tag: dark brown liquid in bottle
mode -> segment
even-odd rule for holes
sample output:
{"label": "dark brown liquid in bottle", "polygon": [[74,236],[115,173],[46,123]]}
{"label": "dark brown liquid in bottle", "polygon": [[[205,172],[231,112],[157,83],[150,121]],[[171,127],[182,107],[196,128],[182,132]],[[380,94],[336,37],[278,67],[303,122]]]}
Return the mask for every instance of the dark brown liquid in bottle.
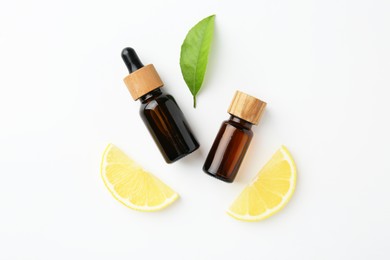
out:
{"label": "dark brown liquid in bottle", "polygon": [[[156,87],[152,81],[152,87],[145,85],[145,79],[141,80],[138,78],[137,84],[130,86],[130,90],[136,91],[132,95],[135,100],[139,98],[141,102],[140,115],[167,163],[174,162],[198,149],[199,145],[174,98],[170,95],[164,94],[158,86]],[[127,47],[122,52],[122,58],[128,69],[130,74],[134,73],[144,67],[134,49]],[[156,80],[156,71],[155,74],[150,74],[146,75]],[[157,75],[158,80],[163,84]]]}
{"label": "dark brown liquid in bottle", "polygon": [[172,96],[163,93],[160,89],[156,89],[141,97],[140,100],[141,102],[140,115],[167,163],[172,163],[189,154],[199,148],[199,144],[195,138],[181,110]]}
{"label": "dark brown liquid in bottle", "polygon": [[232,115],[229,120],[223,122],[204,164],[203,169],[204,172],[210,175],[226,182],[233,182],[236,176],[240,166],[246,153],[253,135],[251,128],[253,124]]}

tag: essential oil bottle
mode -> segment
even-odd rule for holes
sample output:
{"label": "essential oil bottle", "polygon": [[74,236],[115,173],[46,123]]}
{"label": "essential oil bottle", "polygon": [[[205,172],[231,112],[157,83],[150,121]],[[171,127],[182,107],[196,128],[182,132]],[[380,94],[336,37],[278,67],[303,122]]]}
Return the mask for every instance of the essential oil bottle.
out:
{"label": "essential oil bottle", "polygon": [[152,64],[144,66],[141,62],[133,48],[125,48],[122,52],[122,58],[128,68],[129,74],[123,79],[134,100],[140,100],[141,104],[140,115],[167,163],[172,163],[189,154],[199,148],[199,144],[191,130],[181,110],[175,100],[172,96],[164,93],[161,89],[163,83]]}
{"label": "essential oil bottle", "polygon": [[254,97],[237,90],[228,110],[228,112],[231,116],[229,120],[223,122],[204,164],[203,169],[204,172],[223,181],[231,183],[235,178],[253,137],[253,133],[251,129],[252,125],[257,125],[266,107],[266,103]]}

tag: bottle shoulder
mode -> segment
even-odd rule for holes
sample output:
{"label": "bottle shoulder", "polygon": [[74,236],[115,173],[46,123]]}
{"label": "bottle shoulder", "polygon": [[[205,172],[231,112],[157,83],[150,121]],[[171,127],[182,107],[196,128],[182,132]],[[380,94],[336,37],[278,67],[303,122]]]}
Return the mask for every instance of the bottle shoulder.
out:
{"label": "bottle shoulder", "polygon": [[253,131],[251,129],[244,126],[236,122],[229,120],[225,120],[224,122],[223,120],[222,127],[228,128],[227,127],[235,129],[235,131],[239,131],[244,133],[250,136],[253,136]]}
{"label": "bottle shoulder", "polygon": [[151,98],[146,101],[141,103],[140,110],[141,114],[144,111],[149,110],[153,110],[160,106],[166,106],[172,103],[176,104],[176,102],[172,95],[163,92],[163,93],[157,96]]}

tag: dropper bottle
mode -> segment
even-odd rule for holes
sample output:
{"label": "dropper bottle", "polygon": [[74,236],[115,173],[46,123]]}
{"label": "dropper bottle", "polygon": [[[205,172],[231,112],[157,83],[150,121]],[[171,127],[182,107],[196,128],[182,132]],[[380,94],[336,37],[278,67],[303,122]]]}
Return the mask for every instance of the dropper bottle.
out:
{"label": "dropper bottle", "polygon": [[138,57],[134,49],[128,47],[122,50],[122,58],[128,69],[129,75],[123,79],[133,99],[141,101],[140,115],[158,147],[166,162],[170,163],[174,162],[187,155],[199,148],[199,144],[192,132],[181,110],[175,100],[171,95],[162,92],[163,83],[152,64],[144,66]]}

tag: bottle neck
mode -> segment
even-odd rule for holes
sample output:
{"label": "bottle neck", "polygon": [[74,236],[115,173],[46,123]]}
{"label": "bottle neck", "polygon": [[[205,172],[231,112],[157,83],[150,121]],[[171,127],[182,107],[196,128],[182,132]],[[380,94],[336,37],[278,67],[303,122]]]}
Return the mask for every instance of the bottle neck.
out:
{"label": "bottle neck", "polygon": [[153,99],[154,99],[162,94],[162,92],[160,88],[156,88],[158,89],[155,89],[148,93],[140,97],[139,99],[143,104],[148,102]]}
{"label": "bottle neck", "polygon": [[231,115],[229,119],[229,122],[233,124],[233,125],[237,125],[241,127],[245,128],[249,130],[253,125],[253,124],[242,119],[233,115]]}

